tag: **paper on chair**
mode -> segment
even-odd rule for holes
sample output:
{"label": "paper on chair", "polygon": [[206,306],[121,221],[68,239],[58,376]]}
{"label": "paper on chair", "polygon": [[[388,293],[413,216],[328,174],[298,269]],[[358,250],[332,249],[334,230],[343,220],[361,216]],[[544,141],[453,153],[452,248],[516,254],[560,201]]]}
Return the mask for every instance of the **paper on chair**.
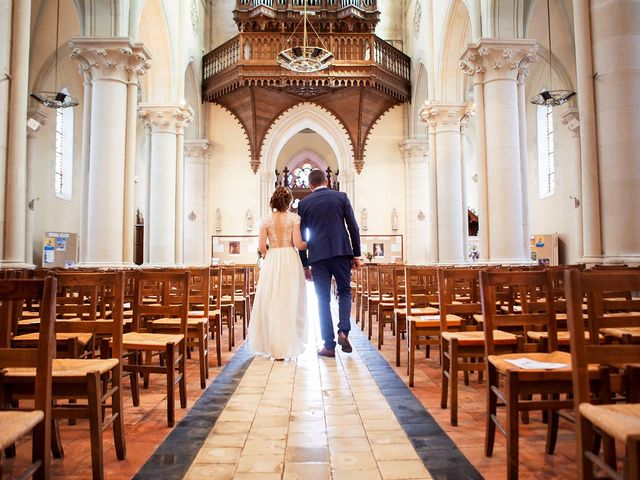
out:
{"label": "paper on chair", "polygon": [[517,359],[504,359],[505,361],[510,363],[520,368],[525,369],[556,369],[565,368],[570,365],[562,363],[544,362],[538,361],[526,358],[519,358]]}

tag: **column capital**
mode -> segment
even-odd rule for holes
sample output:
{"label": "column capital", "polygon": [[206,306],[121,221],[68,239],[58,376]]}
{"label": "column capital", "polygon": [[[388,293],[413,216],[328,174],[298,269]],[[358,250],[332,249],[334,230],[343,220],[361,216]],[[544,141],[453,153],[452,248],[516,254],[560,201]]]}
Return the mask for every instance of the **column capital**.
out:
{"label": "column capital", "polygon": [[482,38],[477,42],[468,44],[461,54],[460,61],[460,68],[470,76],[483,76],[485,82],[498,79],[505,79],[516,80],[519,74],[526,70],[529,64],[538,61],[538,44],[535,40],[527,39],[508,39]]}
{"label": "column capital", "polygon": [[448,131],[460,132],[461,128],[466,124],[468,117],[474,114],[474,105],[470,102],[447,103],[436,101],[426,101],[422,107],[420,114],[422,121],[428,124],[430,129],[433,129],[437,133]]}
{"label": "column capital", "polygon": [[405,139],[404,141],[398,144],[399,149],[405,164],[409,165],[415,163],[426,163],[429,155],[429,142],[425,139]]}
{"label": "column capital", "polygon": [[214,143],[206,139],[190,139],[184,141],[184,155],[185,161],[189,161],[192,163],[207,163],[210,159],[213,151]]}
{"label": "column capital", "polygon": [[70,58],[80,60],[80,72],[86,81],[93,80],[106,80],[119,81],[125,83],[137,83],[140,76],[144,75],[150,67],[151,54],[142,43],[136,43],[130,37],[114,38],[78,37],[70,40],[71,50]]}
{"label": "column capital", "polygon": [[161,132],[177,134],[183,133],[184,127],[189,124],[194,115],[192,107],[188,105],[159,105],[141,104],[138,108],[138,116],[143,118],[145,122],[145,126],[150,125],[152,134]]}

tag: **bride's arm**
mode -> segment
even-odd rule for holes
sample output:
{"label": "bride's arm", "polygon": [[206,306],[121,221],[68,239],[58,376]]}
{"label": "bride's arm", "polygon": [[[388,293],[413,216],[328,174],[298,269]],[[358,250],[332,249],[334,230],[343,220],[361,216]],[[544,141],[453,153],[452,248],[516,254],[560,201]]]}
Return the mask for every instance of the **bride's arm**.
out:
{"label": "bride's arm", "polygon": [[263,258],[266,255],[267,251],[267,231],[266,227],[262,224],[261,224],[259,232],[259,250]]}
{"label": "bride's arm", "polygon": [[302,240],[300,223],[296,222],[295,224],[294,222],[293,233],[293,242],[295,247],[299,250],[306,250],[307,248],[307,242]]}

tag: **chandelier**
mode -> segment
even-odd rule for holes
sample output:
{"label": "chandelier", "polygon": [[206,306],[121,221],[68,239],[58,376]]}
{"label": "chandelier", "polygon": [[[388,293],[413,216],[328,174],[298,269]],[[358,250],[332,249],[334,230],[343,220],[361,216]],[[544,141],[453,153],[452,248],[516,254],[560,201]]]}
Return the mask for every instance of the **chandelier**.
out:
{"label": "chandelier", "polygon": [[552,67],[553,57],[551,39],[551,30],[550,17],[549,0],[547,0],[547,21],[548,31],[549,53],[549,90],[545,89],[531,99],[531,103],[536,105],[556,107],[565,103],[575,96],[576,92],[569,90],[552,90]]}
{"label": "chandelier", "polygon": [[[323,70],[331,66],[334,60],[334,55],[327,49],[322,40],[308,19],[307,4],[307,0],[305,0],[302,14],[302,18],[287,41],[287,45],[291,45],[293,38],[301,23],[303,26],[303,45],[286,48],[277,54],[277,62],[280,66],[288,70],[299,73],[311,73]],[[319,44],[323,46],[310,46],[308,40],[308,28],[309,26],[317,38]]]}
{"label": "chandelier", "polygon": [[60,0],[57,1],[56,20],[55,58],[54,77],[54,91],[31,91],[29,96],[46,107],[56,109],[74,107],[79,105],[79,101],[62,90],[58,90],[57,80],[58,70],[59,31],[60,17]]}

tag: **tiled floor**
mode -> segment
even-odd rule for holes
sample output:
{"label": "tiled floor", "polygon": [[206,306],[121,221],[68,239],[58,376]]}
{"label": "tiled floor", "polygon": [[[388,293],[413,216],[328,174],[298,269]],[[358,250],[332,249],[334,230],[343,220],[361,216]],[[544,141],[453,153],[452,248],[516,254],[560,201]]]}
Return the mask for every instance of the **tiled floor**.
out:
{"label": "tiled floor", "polygon": [[295,361],[281,362],[258,358],[253,361],[204,444],[187,475],[189,479],[214,478],[221,480],[234,478],[295,479],[370,479],[424,479],[430,476],[361,357],[355,352],[349,355],[340,353],[335,359],[319,358],[312,347]]}

